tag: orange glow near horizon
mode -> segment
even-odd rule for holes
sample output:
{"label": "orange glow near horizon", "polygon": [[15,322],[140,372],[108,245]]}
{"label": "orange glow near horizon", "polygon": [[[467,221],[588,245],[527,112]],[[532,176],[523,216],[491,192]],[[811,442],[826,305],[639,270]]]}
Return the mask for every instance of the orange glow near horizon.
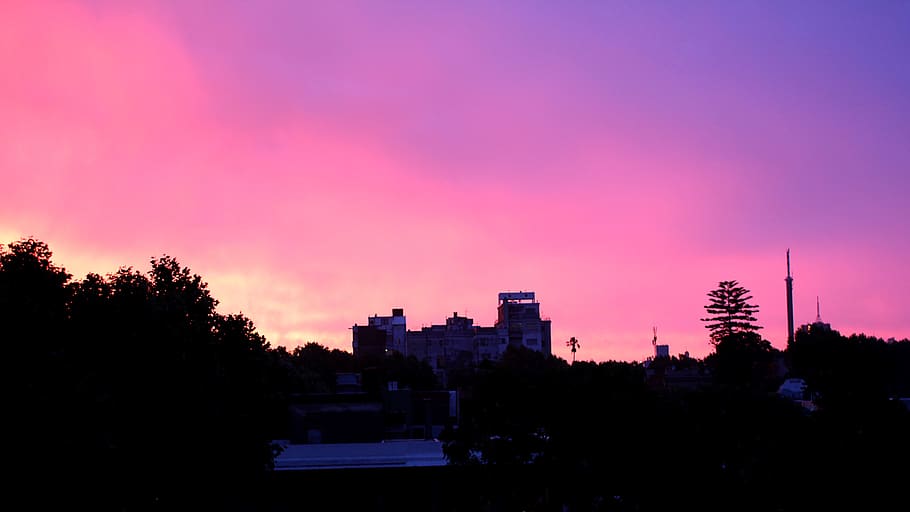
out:
{"label": "orange glow near horizon", "polygon": [[[735,279],[753,292],[763,335],[779,348],[786,346],[785,250],[791,248],[797,326],[815,319],[815,296],[821,296],[823,319],[842,332],[901,338],[910,336],[910,320],[902,309],[910,280],[906,259],[910,153],[903,139],[910,130],[910,69],[892,50],[908,46],[906,9],[891,22],[826,19],[811,40],[789,32],[780,15],[733,33],[727,24],[736,13],[719,13],[715,31],[649,12],[585,13],[566,7],[564,28],[548,22],[550,15],[512,6],[504,13],[475,12],[481,7],[416,12],[412,21],[344,6],[284,6],[253,13],[232,5],[215,14],[189,4],[13,2],[0,6],[0,171],[0,244],[31,235],[50,244],[56,262],[79,278],[129,265],[145,271],[149,258],[167,253],[206,279],[223,312],[243,312],[273,344],[291,347],[310,341],[351,351],[350,326],[403,306],[410,328],[442,322],[455,310],[486,326],[494,323],[498,291],[536,291],[543,315],[552,318],[553,353],[570,360],[566,339],[579,338],[578,360],[641,360],[651,354],[651,326],[672,352],[702,357],[711,351],[701,319],[707,292],[723,279]],[[841,54],[827,65],[818,63],[842,35],[842,24],[858,24],[850,37],[879,36],[866,55]],[[613,32],[593,29],[587,17],[615,24]]]}

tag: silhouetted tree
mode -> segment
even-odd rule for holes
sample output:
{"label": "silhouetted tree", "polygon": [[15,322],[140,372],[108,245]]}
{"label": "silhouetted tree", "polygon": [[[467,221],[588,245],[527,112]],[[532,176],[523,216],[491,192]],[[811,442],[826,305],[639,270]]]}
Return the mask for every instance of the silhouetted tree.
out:
{"label": "silhouetted tree", "polygon": [[752,297],[747,289],[739,285],[736,280],[718,282],[718,287],[708,293],[709,304],[704,306],[710,316],[700,319],[706,323],[706,327],[710,332],[711,343],[716,345],[722,340],[735,334],[753,332],[763,328],[753,323],[757,320],[753,315],[759,311],[758,306],[747,303]]}
{"label": "silhouetted tree", "polygon": [[304,345],[296,347],[292,353],[293,360],[300,370],[301,374],[303,387],[300,391],[308,393],[327,393],[336,391],[336,376],[338,372],[351,372],[359,370],[352,354],[336,349],[330,349],[316,342],[308,342]]}
{"label": "silhouetted tree", "polygon": [[201,279],[168,255],[154,260],[148,275],[125,267],[105,277],[90,273],[84,280],[71,283],[69,274],[51,262],[51,252],[45,243],[29,238],[0,249],[0,325],[4,340],[3,376],[9,380],[6,416],[15,470],[56,490],[29,497],[33,508],[59,508],[52,502],[59,499],[67,506],[125,510],[158,506],[169,508],[203,500],[207,508],[230,508],[266,475],[275,455],[269,418],[280,408],[280,394],[275,389],[280,371],[265,339],[256,333],[252,322],[241,315],[221,315],[215,311],[216,302]]}
{"label": "silhouetted tree", "polygon": [[388,383],[392,381],[397,382],[400,387],[418,390],[428,390],[439,389],[439,384],[433,370],[426,361],[418,360],[414,355],[406,356],[396,351],[391,352],[372,358],[361,358],[357,361],[362,365],[361,369],[363,377],[363,390],[374,395],[379,395],[386,388]]}
{"label": "silhouetted tree", "polygon": [[[459,374],[460,422],[444,433],[444,451],[461,486],[445,510],[560,510],[654,510],[672,508],[708,510],[803,510],[847,505],[878,509],[900,493],[910,452],[910,414],[898,399],[910,390],[910,344],[823,330],[799,331],[787,350],[793,374],[805,377],[820,398],[815,412],[769,392],[777,353],[752,327],[756,308],[731,280],[730,294],[745,305],[739,312],[711,311],[724,334],[712,339],[716,351],[703,362],[714,371],[720,385],[692,390],[648,387],[643,366],[636,363],[580,361],[574,364],[524,348],[509,348],[499,361],[490,361]],[[269,500],[257,494],[276,453],[270,441],[287,422],[288,394],[333,390],[338,371],[364,371],[364,385],[380,391],[390,379],[419,390],[438,386],[427,363],[399,355],[358,361],[349,353],[310,342],[290,353],[282,347],[272,348],[244,315],[220,314],[205,282],[169,256],[153,259],[148,273],[125,267],[105,276],[90,274],[78,281],[52,262],[48,246],[28,238],[0,248],[0,334],[3,342],[4,446],[16,489],[16,475],[53,491],[28,495],[29,508],[265,510]],[[285,487],[287,510],[299,507],[299,484]],[[702,362],[682,358],[661,360],[660,364],[693,366]],[[388,488],[381,474],[369,489]],[[838,493],[808,493],[824,486]],[[301,475],[299,483],[319,481]]]}
{"label": "silhouetted tree", "polygon": [[579,341],[573,336],[566,343],[567,346],[571,347],[572,357],[572,361],[574,365],[575,360],[575,356],[577,349],[580,345]]}
{"label": "silhouetted tree", "polygon": [[727,335],[716,344],[714,353],[709,355],[705,360],[706,365],[711,369],[715,382],[732,390],[754,392],[764,392],[773,391],[780,384],[776,365],[779,354],[768,341],[763,339],[756,332],[740,332]]}
{"label": "silhouetted tree", "polygon": [[910,343],[904,342],[887,343],[881,339],[856,333],[848,337],[833,329],[810,329],[798,329],[793,342],[787,348],[792,373],[805,379],[819,406],[829,409],[864,407],[873,402],[881,402],[907,395],[910,369]]}
{"label": "silhouetted tree", "polygon": [[[70,397],[73,387],[70,383],[66,324],[70,274],[51,262],[52,253],[46,244],[30,237],[0,247],[0,339],[3,345],[0,360],[5,431],[3,444],[8,466],[15,472],[8,488],[14,491],[21,490],[15,479],[21,476],[32,482],[46,481],[59,482],[78,466],[69,460],[76,452],[70,449],[72,439],[66,429],[60,429],[60,417],[79,417]],[[42,508],[33,502],[31,507]]]}
{"label": "silhouetted tree", "polygon": [[763,327],[754,323],[758,319],[754,316],[759,310],[758,306],[748,303],[752,298],[747,289],[734,280],[719,282],[718,287],[708,293],[709,303],[704,306],[710,316],[701,319],[710,333],[710,342],[715,348],[715,352],[706,358],[705,363],[712,370],[715,382],[732,390],[759,392],[768,391],[778,385],[775,366],[777,355],[771,344],[756,332]]}

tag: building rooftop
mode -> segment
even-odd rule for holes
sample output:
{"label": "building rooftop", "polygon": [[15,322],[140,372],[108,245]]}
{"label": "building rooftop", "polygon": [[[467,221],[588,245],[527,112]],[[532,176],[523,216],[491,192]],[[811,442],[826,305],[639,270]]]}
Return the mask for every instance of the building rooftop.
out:
{"label": "building rooftop", "polygon": [[292,471],[359,468],[410,467],[443,466],[447,463],[442,450],[442,443],[436,440],[393,440],[371,443],[298,444],[283,444],[284,450],[275,460],[275,471]]}

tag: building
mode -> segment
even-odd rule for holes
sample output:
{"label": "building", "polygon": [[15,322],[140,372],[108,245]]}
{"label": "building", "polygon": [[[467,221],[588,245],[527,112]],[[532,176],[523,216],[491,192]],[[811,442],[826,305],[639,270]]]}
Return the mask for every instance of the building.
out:
{"label": "building", "polygon": [[355,356],[363,358],[374,357],[378,357],[384,355],[387,349],[387,332],[380,328],[368,325],[362,326],[355,325],[352,329],[353,333],[353,352]]}
{"label": "building", "polygon": [[[425,327],[418,331],[407,331],[407,338],[406,342],[408,354],[428,362],[434,370],[440,370],[469,367],[473,365],[478,359],[475,353],[475,339],[478,328],[473,325],[473,319],[464,316],[460,316],[455,311],[452,317],[446,318],[446,325],[433,325]],[[497,356],[502,352],[498,351]]]}
{"label": "building", "polygon": [[551,320],[540,317],[540,304],[536,301],[534,292],[501,292],[499,296],[497,322],[492,328],[474,325],[473,319],[454,312],[443,324],[435,324],[416,330],[407,330],[403,309],[393,309],[391,316],[374,316],[369,318],[366,326],[353,325],[352,343],[355,356],[364,356],[393,351],[425,361],[440,375],[447,370],[471,367],[483,361],[499,359],[508,346],[523,347],[551,355]]}
{"label": "building", "polygon": [[505,331],[496,327],[475,327],[473,341],[473,354],[475,363],[479,363],[483,361],[499,359],[507,346],[507,336]]}
{"label": "building", "polygon": [[820,314],[820,303],[817,296],[817,316],[815,321],[810,324],[806,324],[801,326],[798,331],[804,335],[808,333],[815,332],[828,332],[832,331],[830,324],[822,321]]}
{"label": "building", "polygon": [[363,390],[361,373],[340,372],[336,374],[337,390],[331,393],[313,393],[293,394],[289,396],[288,421],[282,443],[288,445],[353,443],[374,443],[392,440],[420,439],[429,440],[439,438],[446,427],[457,424],[459,413],[458,391],[452,390],[413,390],[407,387],[399,387],[397,381],[389,381],[380,392]]}
{"label": "building", "polygon": [[502,329],[507,333],[509,346],[522,346],[551,355],[550,320],[540,318],[540,304],[536,301],[534,292],[504,292],[499,294],[498,318],[495,327]]}
{"label": "building", "polygon": [[378,468],[445,466],[446,462],[441,442],[437,440],[421,440],[410,439],[397,441],[384,441],[369,443],[296,444],[289,444],[282,446],[282,450],[275,460],[275,471],[311,471],[359,468],[359,469]]}
{"label": "building", "polygon": [[407,355],[405,342],[406,334],[406,319],[402,308],[392,308],[392,316],[380,316],[376,314],[368,319],[368,326],[360,326],[356,324],[352,327],[353,347],[354,356],[374,355],[393,350]]}
{"label": "building", "polygon": [[668,359],[670,358],[669,345],[665,344],[658,344],[658,341],[656,327],[653,327],[653,334],[652,344],[654,348],[654,359],[658,359],[663,358]]}
{"label": "building", "polygon": [[808,400],[809,396],[807,385],[804,379],[800,378],[787,378],[778,388],[778,394],[784,397],[794,400]]}

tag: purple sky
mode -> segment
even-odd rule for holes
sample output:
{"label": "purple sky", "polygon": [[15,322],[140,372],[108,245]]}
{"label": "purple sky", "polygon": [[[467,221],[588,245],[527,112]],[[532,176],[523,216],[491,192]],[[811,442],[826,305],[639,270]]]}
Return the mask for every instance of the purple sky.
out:
{"label": "purple sky", "polygon": [[797,325],[814,320],[816,295],[821,297],[823,318],[842,332],[910,337],[908,251],[910,247],[910,2],[245,2],[9,2],[0,5],[0,244],[31,234],[49,243],[58,262],[77,275],[112,272],[122,265],[146,269],[150,257],[168,253],[206,278],[225,312],[243,311],[272,343],[292,347],[310,340],[350,351],[350,325],[403,306],[411,327],[443,322],[454,310],[491,326],[499,290],[534,290],[553,326],[555,354],[571,357],[563,342],[573,335],[582,341],[579,358],[639,360],[649,355],[652,325],[674,354],[687,350],[700,358],[711,350],[701,321],[707,292],[721,280],[736,279],[753,291],[765,337],[781,349],[786,342],[785,250],[792,250]]}

